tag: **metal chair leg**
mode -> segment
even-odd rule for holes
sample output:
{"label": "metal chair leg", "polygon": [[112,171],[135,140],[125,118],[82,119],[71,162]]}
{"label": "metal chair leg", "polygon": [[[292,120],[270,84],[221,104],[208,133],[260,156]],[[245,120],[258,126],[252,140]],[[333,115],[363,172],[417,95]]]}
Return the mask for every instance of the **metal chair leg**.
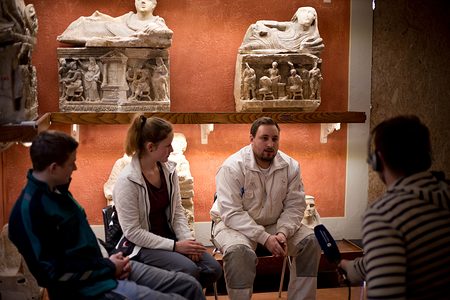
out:
{"label": "metal chair leg", "polygon": [[217,283],[218,282],[214,282],[213,284],[214,296],[215,300],[218,300],[217,284]]}

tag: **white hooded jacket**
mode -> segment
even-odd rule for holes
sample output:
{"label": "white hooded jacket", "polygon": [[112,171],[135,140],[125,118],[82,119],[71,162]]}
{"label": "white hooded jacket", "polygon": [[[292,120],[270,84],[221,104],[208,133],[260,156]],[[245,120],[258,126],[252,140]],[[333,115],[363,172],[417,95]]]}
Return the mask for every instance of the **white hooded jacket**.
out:
{"label": "white hooded jacket", "polygon": [[248,145],[229,157],[219,169],[216,178],[216,185],[217,199],[210,212],[211,217],[216,223],[223,221],[226,226],[240,232],[252,240],[264,245],[270,234],[265,231],[265,226],[276,224],[277,232],[281,232],[289,239],[300,228],[306,206],[299,165],[297,161],[280,151],[276,155],[267,173],[263,173],[256,162],[251,145]]}

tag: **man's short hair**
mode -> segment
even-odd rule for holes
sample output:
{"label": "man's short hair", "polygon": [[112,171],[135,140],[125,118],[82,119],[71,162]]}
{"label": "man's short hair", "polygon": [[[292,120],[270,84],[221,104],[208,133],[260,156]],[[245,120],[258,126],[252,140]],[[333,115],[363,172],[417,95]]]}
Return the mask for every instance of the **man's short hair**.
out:
{"label": "man's short hair", "polygon": [[56,131],[44,131],[35,137],[30,148],[30,156],[32,161],[33,169],[36,171],[42,171],[52,163],[56,163],[59,165],[63,165],[67,161],[69,157],[78,147],[78,142],[70,136],[62,132]]}
{"label": "man's short hair", "polygon": [[416,115],[402,115],[384,121],[377,125],[372,131],[375,152],[376,151],[382,154],[385,164],[394,171],[409,175],[428,170],[431,166],[432,162],[430,137],[429,130],[420,120]]}
{"label": "man's short hair", "polygon": [[260,117],[253,122],[252,125],[250,129],[250,134],[254,137],[255,137],[259,127],[262,125],[275,125],[278,130],[279,133],[280,131],[280,129],[276,121],[269,117]]}

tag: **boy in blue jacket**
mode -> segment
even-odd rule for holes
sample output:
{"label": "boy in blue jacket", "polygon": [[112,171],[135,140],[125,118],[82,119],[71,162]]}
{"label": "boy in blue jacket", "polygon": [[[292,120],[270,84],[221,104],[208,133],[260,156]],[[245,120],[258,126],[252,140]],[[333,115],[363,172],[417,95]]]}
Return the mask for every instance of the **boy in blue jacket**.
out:
{"label": "boy in blue jacket", "polygon": [[198,299],[204,299],[201,287],[193,277],[182,273],[170,272],[131,261],[119,252],[108,257],[99,245],[96,237],[87,221],[84,210],[76,201],[68,189],[72,173],[76,168],[76,151],[79,143],[65,133],[54,131],[46,131],[39,134],[33,141],[30,151],[33,168],[27,175],[28,182],[14,206],[9,219],[9,237],[23,256],[30,270],[40,286],[47,288],[50,299]]}

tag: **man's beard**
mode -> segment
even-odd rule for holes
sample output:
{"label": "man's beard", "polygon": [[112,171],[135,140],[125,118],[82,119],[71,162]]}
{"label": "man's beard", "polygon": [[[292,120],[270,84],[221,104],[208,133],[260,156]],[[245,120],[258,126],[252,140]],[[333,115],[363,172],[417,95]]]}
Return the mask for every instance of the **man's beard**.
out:
{"label": "man's beard", "polygon": [[276,155],[277,151],[274,150],[276,149],[270,148],[266,149],[265,149],[261,155],[260,159],[264,161],[271,162],[272,162]]}
{"label": "man's beard", "polygon": [[270,155],[265,151],[260,155],[259,154],[258,158],[263,161],[270,162],[272,162],[274,159],[276,155],[276,152],[274,151],[270,152],[269,151]]}
{"label": "man's beard", "polygon": [[264,156],[261,156],[260,159],[264,161],[271,162],[274,160],[275,156],[268,157]]}

